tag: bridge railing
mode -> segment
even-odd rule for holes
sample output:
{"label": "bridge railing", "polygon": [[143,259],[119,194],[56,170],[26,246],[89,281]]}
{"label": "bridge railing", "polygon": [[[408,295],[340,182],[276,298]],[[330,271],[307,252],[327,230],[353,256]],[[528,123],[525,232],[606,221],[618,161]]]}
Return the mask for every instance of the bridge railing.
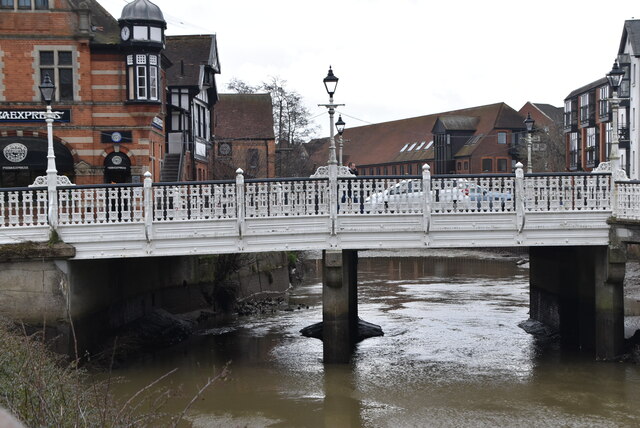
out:
{"label": "bridge railing", "polygon": [[[240,171],[236,180],[178,183],[152,183],[148,177],[143,184],[68,186],[57,188],[59,225],[114,223],[142,223],[216,219],[236,219],[293,216],[330,216],[330,181],[327,177],[313,178],[244,179]],[[441,214],[515,212],[539,212],[594,210],[601,211],[611,210],[611,175],[607,173],[578,173],[528,174],[518,179],[518,174],[432,175],[426,167],[422,175],[338,177],[337,182],[337,215],[422,214]],[[45,188],[0,188],[0,228],[23,226],[41,226],[47,224],[47,192]],[[623,182],[618,187],[620,196],[618,203],[620,215],[632,219],[640,219],[640,182]]]}
{"label": "bridge railing", "polygon": [[58,225],[70,225],[75,224],[79,225],[109,223],[140,223],[144,221],[144,201],[143,188],[141,184],[114,184],[116,185],[102,186],[88,185],[59,187],[57,191],[58,203]]}
{"label": "bridge railing", "polygon": [[617,218],[625,220],[640,220],[640,181],[636,180],[632,180],[628,181],[616,181],[617,195],[616,208],[615,212]]}
{"label": "bridge railing", "polygon": [[611,175],[607,173],[555,173],[551,175],[535,173],[524,176],[524,207],[527,212],[584,210],[593,211],[604,211],[611,210]]}
{"label": "bridge railing", "polygon": [[0,190],[0,227],[37,226],[47,225],[48,221],[47,216],[48,209],[47,192],[46,188],[35,189],[29,188],[6,188]]}
{"label": "bridge railing", "polygon": [[427,210],[433,213],[459,213],[509,211],[514,211],[514,174],[455,175],[429,176],[427,172],[425,176],[376,176],[342,177],[338,179],[339,214],[419,214]]}

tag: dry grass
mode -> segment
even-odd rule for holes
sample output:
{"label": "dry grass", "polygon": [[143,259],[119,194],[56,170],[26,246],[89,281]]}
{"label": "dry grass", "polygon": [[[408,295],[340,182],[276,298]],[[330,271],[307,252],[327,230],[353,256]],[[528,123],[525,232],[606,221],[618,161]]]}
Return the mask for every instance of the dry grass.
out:
{"label": "dry grass", "polygon": [[[76,361],[71,362],[49,351],[37,335],[30,336],[7,320],[0,319],[0,408],[4,408],[28,427],[147,427],[158,426],[159,420],[172,421],[171,425],[176,426],[186,416],[189,405],[178,415],[168,415],[162,411],[164,405],[175,392],[156,385],[176,371],[171,371],[125,400],[117,400],[111,392],[110,387],[119,380],[111,378],[103,382],[92,382],[85,371],[77,367]],[[228,370],[226,366],[221,373],[206,380],[201,390],[197,393],[192,402],[217,380],[226,377]]]}

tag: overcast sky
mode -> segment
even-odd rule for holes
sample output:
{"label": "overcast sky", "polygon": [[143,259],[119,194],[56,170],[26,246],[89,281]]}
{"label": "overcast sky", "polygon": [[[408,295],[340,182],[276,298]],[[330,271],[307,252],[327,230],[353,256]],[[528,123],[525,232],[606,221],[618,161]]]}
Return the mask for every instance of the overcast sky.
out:
{"label": "overcast sky", "polygon": [[[316,105],[329,102],[322,82],[330,64],[340,81],[333,102],[347,104],[340,109],[347,128],[505,101],[517,111],[528,101],[563,106],[563,100],[572,90],[603,77],[611,68],[617,52],[625,20],[640,16],[640,3],[636,0],[597,1],[593,0],[450,0],[442,2],[423,0],[155,0],[167,22],[167,35],[216,33],[222,73],[217,77],[219,92],[227,92],[226,85],[234,77],[256,85],[276,75],[286,80],[288,88],[302,95],[319,128],[316,136],[328,136],[328,116],[325,108]],[[97,0],[117,19],[128,0]]]}

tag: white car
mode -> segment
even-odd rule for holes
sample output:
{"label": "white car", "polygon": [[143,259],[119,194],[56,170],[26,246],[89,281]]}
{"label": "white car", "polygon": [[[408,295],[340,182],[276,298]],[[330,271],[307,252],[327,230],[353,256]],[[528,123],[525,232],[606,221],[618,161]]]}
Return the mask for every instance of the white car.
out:
{"label": "white car", "polygon": [[[421,180],[403,180],[383,191],[375,193],[365,199],[364,206],[365,212],[412,212],[422,209],[422,202],[424,198],[424,194]],[[451,202],[456,204],[460,201],[469,200],[469,188],[471,183],[466,180],[458,179],[453,179],[446,187],[431,190],[432,198],[432,202],[441,203]]]}

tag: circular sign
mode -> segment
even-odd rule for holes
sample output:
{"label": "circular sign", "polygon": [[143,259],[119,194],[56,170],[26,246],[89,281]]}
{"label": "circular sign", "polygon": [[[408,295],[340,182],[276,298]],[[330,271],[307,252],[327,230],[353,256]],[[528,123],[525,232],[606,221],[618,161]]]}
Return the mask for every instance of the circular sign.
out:
{"label": "circular sign", "polygon": [[121,156],[116,156],[112,157],[111,161],[113,165],[118,165],[122,164],[123,160]]}
{"label": "circular sign", "polygon": [[113,142],[118,143],[121,141],[122,141],[122,135],[121,133],[116,131],[111,134],[111,138]]}
{"label": "circular sign", "polygon": [[20,143],[13,143],[8,145],[3,149],[3,153],[6,159],[13,163],[17,163],[21,162],[26,158],[28,150],[26,146]]}
{"label": "circular sign", "polygon": [[219,146],[219,153],[224,156],[229,155],[231,151],[231,147],[230,144],[226,143],[221,143]]}

